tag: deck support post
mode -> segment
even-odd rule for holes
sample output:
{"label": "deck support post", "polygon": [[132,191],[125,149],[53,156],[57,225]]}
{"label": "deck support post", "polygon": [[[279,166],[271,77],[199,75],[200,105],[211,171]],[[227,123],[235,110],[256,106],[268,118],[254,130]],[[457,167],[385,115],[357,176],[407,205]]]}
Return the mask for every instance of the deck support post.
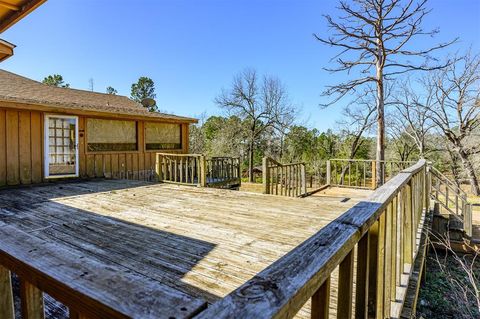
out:
{"label": "deck support post", "polygon": [[377,187],[377,179],[376,174],[377,176],[376,165],[376,161],[372,161],[371,163],[372,175],[372,185],[371,187],[374,191]]}

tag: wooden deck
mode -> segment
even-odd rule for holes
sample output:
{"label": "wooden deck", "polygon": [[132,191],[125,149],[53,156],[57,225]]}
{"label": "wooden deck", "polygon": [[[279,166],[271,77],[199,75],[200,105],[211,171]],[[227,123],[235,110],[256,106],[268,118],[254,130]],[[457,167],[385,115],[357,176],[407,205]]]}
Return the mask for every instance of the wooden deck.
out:
{"label": "wooden deck", "polygon": [[[95,260],[134,274],[143,280],[157,282],[173,291],[178,291],[185,304],[184,318],[203,310],[207,303],[212,303],[222,298],[321,229],[372,192],[363,190],[333,188],[303,199],[225,190],[121,180],[100,180],[46,185],[26,188],[0,190],[0,228],[12,227],[22,234],[35,237],[41,243],[56,245],[60,251],[67,251],[86,260]],[[117,286],[108,281],[97,283],[106,292],[113,290]],[[14,244],[21,245],[26,252],[32,248],[29,242]],[[79,276],[77,285],[82,285],[89,277]],[[306,315],[309,309],[304,309],[298,315]],[[165,312],[161,316],[173,317]]]}

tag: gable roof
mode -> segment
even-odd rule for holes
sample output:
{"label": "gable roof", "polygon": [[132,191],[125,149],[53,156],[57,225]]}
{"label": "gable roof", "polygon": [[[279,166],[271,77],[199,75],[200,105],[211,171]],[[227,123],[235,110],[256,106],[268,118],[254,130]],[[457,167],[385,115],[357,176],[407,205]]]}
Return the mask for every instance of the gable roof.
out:
{"label": "gable roof", "polygon": [[67,88],[53,87],[4,70],[0,70],[0,102],[11,102],[36,105],[56,109],[102,113],[119,116],[135,117],[170,120],[180,122],[197,122],[197,119],[155,112],[149,112],[143,105],[124,96],[93,92],[89,91]]}

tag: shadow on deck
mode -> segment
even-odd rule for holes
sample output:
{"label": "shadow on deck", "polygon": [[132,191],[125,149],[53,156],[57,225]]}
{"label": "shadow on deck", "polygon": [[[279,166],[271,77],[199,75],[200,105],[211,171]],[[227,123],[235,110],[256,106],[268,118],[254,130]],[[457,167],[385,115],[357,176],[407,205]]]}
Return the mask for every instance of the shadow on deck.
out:
{"label": "shadow on deck", "polygon": [[[126,277],[132,274],[143,278],[157,289],[164,290],[159,306],[152,314],[161,309],[162,317],[169,313],[177,317],[179,312],[189,316],[206,306],[206,301],[212,302],[220,298],[208,291],[182,281],[183,277],[194,269],[197,264],[216,247],[214,243],[147,226],[148,222],[143,224],[130,222],[124,219],[99,214],[95,212],[96,205],[104,205],[107,209],[115,205],[114,201],[91,204],[91,209],[83,209],[62,203],[63,199],[80,199],[98,194],[114,195],[119,192],[135,192],[135,187],[143,187],[147,183],[130,181],[126,184],[120,182],[92,181],[88,182],[53,184],[42,186],[12,189],[7,189],[0,192],[0,232],[7,227],[14,228],[16,232],[25,234],[24,239],[37,240],[42,248],[44,243],[53,243],[58,252],[75,252],[75,258],[88,260],[112,269]],[[112,278],[100,278],[92,274],[91,278],[79,270],[71,274],[77,282],[72,282],[73,286],[82,285],[93,290],[105,292],[106,299],[115,300],[126,291],[112,291],[116,285],[112,285]],[[47,294],[45,300],[47,318],[68,318],[68,310]],[[52,264],[68,264],[72,261],[61,256],[51,256],[51,261],[37,260],[41,265]],[[18,318],[20,314],[20,307],[18,276],[14,275],[15,307]],[[35,245],[29,240],[16,243],[15,247],[25,252],[35,250]],[[55,278],[55,272],[62,268],[54,266],[49,270]],[[126,214],[138,208],[127,207],[121,212]],[[151,293],[151,287],[146,286],[143,293]],[[119,283],[129,280],[122,278]],[[41,256],[26,255],[33,258]],[[60,275],[65,280],[65,274]],[[3,241],[2,246],[8,244]]]}

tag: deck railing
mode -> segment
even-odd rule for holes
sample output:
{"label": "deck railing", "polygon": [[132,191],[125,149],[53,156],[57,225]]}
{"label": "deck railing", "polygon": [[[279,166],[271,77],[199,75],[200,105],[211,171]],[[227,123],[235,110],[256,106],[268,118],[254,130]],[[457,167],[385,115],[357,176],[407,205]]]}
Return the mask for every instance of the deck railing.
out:
{"label": "deck railing", "polygon": [[282,164],[269,157],[264,157],[262,166],[263,182],[264,193],[267,194],[280,195],[294,197],[305,195],[307,191],[306,186],[305,163],[294,163]]}
{"label": "deck railing", "polygon": [[[21,318],[32,319],[45,319],[44,294],[47,294],[68,308],[69,318],[83,319],[90,318],[159,318],[159,309],[152,309],[152,300],[160,300],[160,304],[168,304],[177,305],[185,301],[188,296],[173,289],[163,293],[166,286],[159,282],[145,276],[141,276],[125,267],[118,266],[108,262],[88,258],[73,249],[67,249],[63,246],[43,240],[13,227],[0,223],[0,319],[16,319],[16,313],[21,313]],[[161,309],[164,316],[171,317],[184,312],[178,305],[178,309]],[[12,272],[20,282],[18,293],[14,293],[12,282]],[[14,303],[14,296],[18,296],[21,302],[19,310]],[[30,250],[25,250],[25,242],[29,244]],[[104,290],[107,285],[111,289]],[[172,315],[165,315],[168,311]]]}
{"label": "deck railing", "polygon": [[467,195],[461,188],[435,168],[431,167],[431,197],[437,201],[446,211],[454,216],[463,223],[463,226],[466,236],[472,236],[472,204],[468,202]]}
{"label": "deck railing", "polygon": [[189,185],[206,186],[205,163],[205,157],[200,154],[179,154],[157,153],[156,156],[156,171],[160,182],[174,183],[178,184]]}
{"label": "deck railing", "polygon": [[217,157],[207,158],[201,154],[179,154],[157,153],[156,158],[156,173],[160,182],[172,183],[186,185],[194,185],[202,187],[227,187],[233,185],[240,184],[240,159],[229,157]]}
{"label": "deck railing", "polygon": [[241,167],[240,158],[226,157],[213,157],[206,160],[205,166],[206,170],[206,176],[209,186],[213,187],[225,185],[228,185],[235,182],[240,182],[241,176]]}
{"label": "deck railing", "polygon": [[404,169],[415,163],[411,161],[382,161],[358,159],[331,159],[327,161],[327,184],[333,186],[350,187],[370,189],[377,189],[376,176],[377,172],[376,168],[377,164],[382,166],[383,178],[381,179],[385,182],[389,180],[394,176]]}
{"label": "deck railing", "polygon": [[[292,318],[311,298],[311,318],[328,318],[330,309],[330,279],[334,270],[338,265],[339,273],[336,318],[351,318],[354,310],[356,318],[382,318],[399,317],[398,303],[402,304],[405,296],[405,286],[416,254],[419,249],[418,238],[422,228],[426,209],[429,205],[429,183],[427,163],[423,160],[402,171],[378,189],[366,200],[359,203],[236,290],[201,313],[197,318]],[[356,280],[353,286],[354,268],[356,266]]]}

